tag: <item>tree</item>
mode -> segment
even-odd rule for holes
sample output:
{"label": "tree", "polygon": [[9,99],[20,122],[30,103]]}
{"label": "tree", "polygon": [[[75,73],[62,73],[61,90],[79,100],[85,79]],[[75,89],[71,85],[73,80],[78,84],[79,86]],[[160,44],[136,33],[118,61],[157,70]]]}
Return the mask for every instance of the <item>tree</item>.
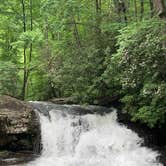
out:
{"label": "tree", "polygon": [[160,18],[165,19],[166,19],[166,5],[164,0],[153,0],[154,6],[157,14]]}
{"label": "tree", "polygon": [[[26,91],[27,82],[28,78],[27,73],[28,73],[27,68],[27,62],[26,47],[27,47],[24,43],[23,54],[24,67],[23,82],[22,93],[21,95],[23,100],[25,99]],[[25,1],[23,0],[21,0],[22,10],[22,16],[23,30],[24,34],[27,30],[26,29],[26,16],[25,11],[26,13],[25,8]]]}
{"label": "tree", "polygon": [[144,13],[144,0],[140,0],[141,5],[141,9],[140,14],[141,12],[141,18],[140,16],[141,20],[142,20]]}

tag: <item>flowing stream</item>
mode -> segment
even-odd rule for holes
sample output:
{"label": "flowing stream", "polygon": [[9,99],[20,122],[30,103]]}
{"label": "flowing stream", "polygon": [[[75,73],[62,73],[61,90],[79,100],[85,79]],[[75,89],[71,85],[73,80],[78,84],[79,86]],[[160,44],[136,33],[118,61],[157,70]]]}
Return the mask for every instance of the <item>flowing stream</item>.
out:
{"label": "flowing stream", "polygon": [[[122,125],[117,122],[117,115],[116,111],[113,111],[104,115],[86,113],[86,114],[80,113],[82,114],[72,112],[73,108],[78,108],[78,106],[55,106],[44,104],[40,104],[40,110],[46,109],[44,113],[40,113],[41,128],[42,134],[42,140],[43,148],[41,156],[34,161],[28,163],[26,166],[163,166],[157,160],[158,153],[148,148],[141,146],[143,140],[134,132],[128,129]],[[96,110],[103,109],[103,108],[98,107]]]}

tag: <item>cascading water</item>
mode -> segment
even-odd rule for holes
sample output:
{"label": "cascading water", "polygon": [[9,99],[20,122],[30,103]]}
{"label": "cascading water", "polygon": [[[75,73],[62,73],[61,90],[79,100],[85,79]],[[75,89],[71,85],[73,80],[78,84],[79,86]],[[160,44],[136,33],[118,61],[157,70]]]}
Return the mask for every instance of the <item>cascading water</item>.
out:
{"label": "cascading water", "polygon": [[128,129],[122,125],[117,122],[117,118],[116,111],[110,113],[105,115],[93,114],[87,114],[81,115],[68,113],[68,108],[72,109],[72,106],[64,106],[63,110],[59,107],[53,108],[49,108],[49,116],[47,116],[42,113],[40,113],[43,149],[40,157],[34,161],[31,162],[25,165],[28,166],[162,166],[156,159],[158,155],[157,152],[153,151],[150,149],[141,146],[143,140],[134,132]]}

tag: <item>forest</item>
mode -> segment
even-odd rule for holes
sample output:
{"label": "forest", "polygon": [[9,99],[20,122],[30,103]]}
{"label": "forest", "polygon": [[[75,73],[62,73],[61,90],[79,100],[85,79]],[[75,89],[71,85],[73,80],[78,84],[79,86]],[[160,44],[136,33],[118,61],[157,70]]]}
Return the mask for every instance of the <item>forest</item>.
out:
{"label": "forest", "polygon": [[23,100],[39,100],[46,101],[52,98],[71,97],[81,104],[108,105],[116,105],[130,115],[133,121],[139,121],[147,125],[152,128],[156,126],[162,126],[166,121],[166,0],[4,0],[0,0],[0,94],[10,95]]}

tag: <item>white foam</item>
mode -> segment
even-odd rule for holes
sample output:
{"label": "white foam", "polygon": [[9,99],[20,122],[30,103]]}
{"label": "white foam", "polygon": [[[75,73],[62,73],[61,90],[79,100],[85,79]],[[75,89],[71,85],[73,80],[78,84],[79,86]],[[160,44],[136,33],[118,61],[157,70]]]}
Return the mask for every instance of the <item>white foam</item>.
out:
{"label": "white foam", "polygon": [[66,116],[62,115],[60,111],[54,111],[56,110],[50,112],[51,121],[46,117],[44,115],[40,114],[42,133],[42,139],[43,149],[41,157],[32,162],[28,163],[27,166],[163,166],[155,160],[158,155],[157,152],[153,151],[150,149],[140,146],[143,140],[134,132],[119,124],[116,120],[117,116],[115,111],[111,113],[104,116],[96,115],[91,115],[75,116],[66,114]]}

